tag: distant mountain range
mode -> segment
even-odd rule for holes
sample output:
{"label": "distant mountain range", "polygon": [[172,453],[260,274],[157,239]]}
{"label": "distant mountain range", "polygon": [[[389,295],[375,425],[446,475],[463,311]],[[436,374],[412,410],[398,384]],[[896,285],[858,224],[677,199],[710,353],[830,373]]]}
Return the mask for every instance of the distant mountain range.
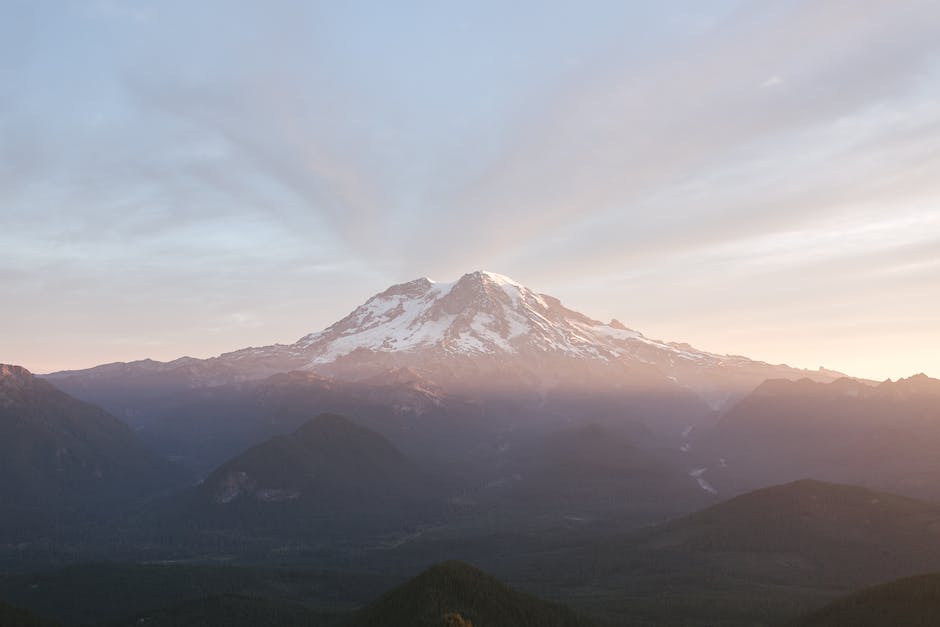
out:
{"label": "distant mountain range", "polygon": [[751,394],[727,411],[715,426],[695,441],[693,447],[704,456],[708,478],[724,490],[735,492],[806,477],[862,485],[932,499],[940,499],[940,457],[935,452],[940,449],[940,381],[921,374],[909,378],[872,385],[846,378],[825,384],[804,379],[796,381],[772,380],[763,383]]}

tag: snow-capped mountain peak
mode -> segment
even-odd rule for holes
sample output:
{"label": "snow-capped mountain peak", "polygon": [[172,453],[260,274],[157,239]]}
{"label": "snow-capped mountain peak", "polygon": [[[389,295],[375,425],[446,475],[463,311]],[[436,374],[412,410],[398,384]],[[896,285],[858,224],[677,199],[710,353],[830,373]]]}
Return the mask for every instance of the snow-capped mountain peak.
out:
{"label": "snow-capped mountain peak", "polygon": [[326,364],[359,350],[377,353],[392,353],[430,350],[453,355],[533,354],[541,353],[606,360],[616,359],[628,352],[627,344],[653,345],[687,359],[694,359],[706,355],[650,340],[614,321],[607,325],[565,307],[557,299],[534,291],[506,276],[486,271],[475,271],[453,282],[437,282],[424,278],[393,286],[371,298],[343,319],[321,332],[305,336],[295,346],[309,356],[311,365]]}

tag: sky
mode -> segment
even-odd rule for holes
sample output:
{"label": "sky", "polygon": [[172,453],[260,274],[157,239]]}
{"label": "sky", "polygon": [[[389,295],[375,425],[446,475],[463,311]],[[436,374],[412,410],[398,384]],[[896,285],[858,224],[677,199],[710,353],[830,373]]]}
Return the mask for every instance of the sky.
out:
{"label": "sky", "polygon": [[702,349],[810,368],[827,367],[878,380],[923,372],[940,378],[940,4],[932,0],[578,2],[286,2],[95,0],[0,0],[0,360],[43,372],[145,358],[205,357],[247,346],[287,343],[330,324],[388,285],[426,276],[447,281],[479,268],[505,274],[597,319],[615,318],[651,337],[690,343]]}

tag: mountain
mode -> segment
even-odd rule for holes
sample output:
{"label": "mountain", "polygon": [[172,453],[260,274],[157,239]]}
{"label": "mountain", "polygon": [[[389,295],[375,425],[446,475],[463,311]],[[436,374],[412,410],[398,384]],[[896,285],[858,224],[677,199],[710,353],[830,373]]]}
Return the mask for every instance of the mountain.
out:
{"label": "mountain", "polygon": [[940,574],[926,574],[906,578],[872,587],[832,602],[825,607],[789,624],[789,627],[894,627],[900,625],[907,627],[930,627],[940,624]]}
{"label": "mountain", "polygon": [[[606,324],[563,306],[559,299],[535,291],[503,275],[478,270],[447,284],[424,278],[394,286],[368,300],[343,319],[323,331],[307,335],[292,346],[309,360],[307,368],[340,373],[358,373],[362,368],[391,363],[427,370],[430,364],[450,375],[449,386],[485,386],[516,385],[519,378],[563,388],[571,384],[589,385],[596,378],[640,390],[671,390],[673,384],[690,389],[714,406],[721,406],[728,398],[747,391],[774,372],[792,376],[797,370],[782,366],[773,366],[741,357],[711,354],[684,344],[653,340],[613,319]],[[493,380],[491,373],[512,373],[508,380]],[[813,374],[827,380],[831,376],[825,372]]]}
{"label": "mountain", "polygon": [[241,500],[252,500],[260,503],[299,499],[347,499],[353,504],[369,499],[414,492],[413,483],[419,480],[419,470],[384,438],[342,416],[321,413],[290,435],[277,437],[252,448],[218,468],[202,483],[202,491],[215,502],[222,505]]}
{"label": "mountain", "polygon": [[456,451],[446,440],[460,438],[466,441],[493,421],[486,416],[483,405],[471,399],[450,394],[425,376],[409,368],[393,368],[363,380],[345,381],[311,372],[299,371],[275,375],[258,384],[251,392],[266,430],[273,433],[294,429],[314,413],[336,413],[356,416],[359,423],[379,432],[408,454],[430,454],[439,449],[446,449],[449,457]]}
{"label": "mountain", "polygon": [[591,623],[562,606],[547,602],[507,587],[491,576],[462,562],[451,561],[436,565],[411,580],[387,593],[361,610],[351,622],[348,627],[585,627]]}
{"label": "mountain", "polygon": [[725,414],[714,428],[694,444],[696,451],[709,458],[708,479],[726,491],[736,491],[810,476],[825,480],[858,484],[924,498],[940,499],[940,487],[936,480],[940,470],[940,458],[936,455],[940,442],[940,381],[921,375],[874,385],[845,378],[826,384],[805,379],[797,381],[771,380],[764,383]]}
{"label": "mountain", "polygon": [[[197,467],[222,451],[204,452],[225,436],[220,425],[241,421],[247,432],[270,419],[272,377],[296,371],[319,377],[324,387],[332,386],[333,408],[320,404],[313,410],[395,415],[410,412],[431,415],[443,407],[471,407],[505,432],[521,429],[554,429],[565,425],[640,420],[658,436],[677,440],[691,426],[711,425],[720,410],[742,397],[768,378],[810,378],[828,382],[840,375],[825,370],[807,371],[698,350],[687,345],[650,339],[614,320],[604,323],[565,307],[560,301],[495,273],[476,271],[447,284],[424,278],[393,286],[367,300],[347,316],[323,330],[305,335],[294,343],[242,349],[208,359],[185,357],[165,363],[147,360],[49,374],[46,378],[74,396],[99,404],[140,430],[141,437],[165,454],[188,459]],[[370,412],[335,401],[346,384],[347,400],[369,398]],[[182,416],[196,416],[199,430],[191,429]],[[265,395],[262,403],[255,394],[257,386],[266,386]]]}
{"label": "mountain", "polygon": [[157,517],[168,525],[207,530],[218,529],[244,530],[248,535],[270,533],[277,537],[313,537],[322,542],[330,533],[348,541],[361,532],[394,532],[440,512],[444,498],[444,485],[404,456],[384,437],[340,415],[323,414],[313,418],[289,435],[275,437],[251,448],[220,466],[198,486],[186,492]]}
{"label": "mountain", "polygon": [[867,489],[812,480],[802,480],[751,492],[666,524],[650,532],[641,543],[646,548],[729,555],[765,555],[770,563],[781,556],[805,581],[818,577],[832,581],[871,583],[924,570],[940,568],[940,546],[935,542],[940,529],[940,504]]}
{"label": "mountain", "polygon": [[315,415],[322,413],[355,415],[360,423],[379,430],[401,447],[430,450],[439,443],[434,439],[440,427],[480,426],[481,407],[467,399],[448,394],[418,373],[402,368],[390,370],[361,381],[344,381],[307,371],[294,371],[274,375],[262,381],[163,391],[150,400],[139,398],[141,404],[126,412],[138,435],[157,451],[178,463],[192,468],[194,478],[202,478],[215,467],[251,446],[277,435],[291,433]]}
{"label": "mountain", "polygon": [[[615,322],[607,325],[564,307],[556,298],[537,293],[505,276],[478,270],[452,283],[437,283],[425,278],[394,286],[373,297],[344,318],[323,331],[303,337],[293,347],[309,360],[307,367],[348,376],[389,365],[408,366],[427,371],[433,365],[448,387],[498,388],[502,385],[515,386],[520,378],[537,384],[547,372],[574,380],[608,374],[609,366],[631,367],[633,375],[666,388],[649,362],[656,361],[673,369],[675,360],[699,362],[710,359],[711,355],[647,339]],[[495,374],[513,373],[508,379],[494,379]]]}
{"label": "mountain", "polygon": [[0,364],[0,501],[5,512],[0,527],[7,532],[37,532],[52,524],[60,513],[68,512],[78,517],[107,515],[121,504],[125,505],[158,488],[170,477],[169,469],[152,455],[124,424],[98,407],[73,398],[21,367]]}

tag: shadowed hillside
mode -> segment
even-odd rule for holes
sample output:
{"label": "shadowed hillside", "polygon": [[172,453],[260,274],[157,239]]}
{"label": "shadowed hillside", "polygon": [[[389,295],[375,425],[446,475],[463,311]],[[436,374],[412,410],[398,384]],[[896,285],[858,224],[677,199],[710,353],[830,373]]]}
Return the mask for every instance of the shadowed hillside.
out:
{"label": "shadowed hillside", "polygon": [[350,623],[350,627],[493,627],[587,627],[590,623],[562,606],[543,601],[535,597],[512,590],[485,573],[462,562],[451,561],[434,566],[411,580],[387,593],[363,609]]}
{"label": "shadowed hillside", "polygon": [[803,480],[752,492],[640,532],[599,539],[580,546],[530,556],[530,562],[516,572],[497,574],[525,583],[527,590],[552,590],[552,597],[564,599],[576,610],[613,622],[654,626],[683,626],[770,625],[789,620],[859,588],[940,568],[940,504],[855,487],[810,480]]}
{"label": "shadowed hillside", "polygon": [[352,543],[371,534],[399,533],[441,514],[444,506],[442,483],[422,470],[382,436],[340,415],[320,414],[289,435],[278,436],[253,447],[220,466],[199,485],[151,508],[138,517],[140,525],[152,534],[169,528],[182,537],[211,545],[218,537],[235,542],[263,542],[267,539],[305,538],[318,545],[330,538]]}
{"label": "shadowed hillside", "polygon": [[746,494],[670,523],[649,534],[642,544],[645,548],[728,555],[750,554],[783,557],[801,565],[802,575],[844,582],[874,582],[940,566],[940,504],[860,488],[806,479]]}
{"label": "shadowed hillside", "polygon": [[837,600],[820,610],[811,613],[804,618],[791,623],[789,627],[933,627],[940,624],[940,574],[927,574],[903,579],[869,588]]}
{"label": "shadowed hillside", "polygon": [[846,378],[826,384],[803,379],[799,381],[769,380],[727,412],[713,429],[696,442],[694,448],[706,461],[708,476],[723,492],[739,492],[807,477],[874,488],[921,498],[940,499],[940,458],[935,454],[940,446],[940,380],[921,375],[874,385]]}
{"label": "shadowed hillside", "polygon": [[0,532],[6,538],[52,531],[59,527],[70,527],[77,521],[89,518],[102,518],[153,492],[173,478],[170,468],[150,454],[125,424],[98,407],[73,398],[19,366],[0,365],[0,506],[4,510],[0,522]]}

